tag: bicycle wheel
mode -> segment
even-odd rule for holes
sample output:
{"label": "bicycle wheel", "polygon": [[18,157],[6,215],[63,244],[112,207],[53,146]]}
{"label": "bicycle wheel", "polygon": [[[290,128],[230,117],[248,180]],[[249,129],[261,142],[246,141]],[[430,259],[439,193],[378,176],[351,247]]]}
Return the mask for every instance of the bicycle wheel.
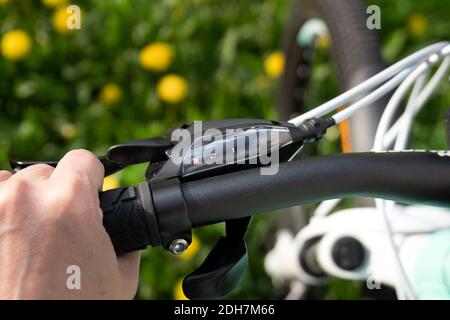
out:
{"label": "bicycle wheel", "polygon": [[[280,81],[278,111],[281,120],[287,120],[308,110],[307,94],[314,66],[314,59],[318,36],[326,32],[331,42],[331,52],[330,56],[336,66],[340,92],[345,91],[360,83],[384,68],[384,63],[382,58],[377,30],[368,30],[366,23],[366,6],[363,0],[298,0],[293,3],[290,15],[283,33],[282,48],[285,55],[285,69]],[[382,99],[373,105],[358,112],[351,120],[341,123],[339,127],[341,147],[343,152],[371,150],[377,126],[385,105]],[[279,228],[288,229],[297,233],[308,221],[308,215],[303,207],[293,207],[281,211],[277,219]],[[368,206],[373,205],[373,199],[357,199],[357,205],[362,206]]]}
{"label": "bicycle wheel", "polygon": [[[385,68],[384,67],[377,30],[368,29],[366,23],[367,18],[365,2],[361,0],[297,0],[293,4],[290,16],[283,32],[282,46],[285,56],[285,69],[280,81],[278,111],[281,120],[287,120],[306,111],[306,98],[313,66],[314,54],[318,34],[326,32],[331,40],[331,56],[337,67],[338,79],[341,91],[347,90]],[[373,105],[360,111],[349,121],[342,122],[339,127],[341,145],[343,152],[371,150],[377,126],[385,105],[385,100],[380,100]],[[279,216],[278,221],[279,227],[297,231],[307,223],[307,218],[301,207],[294,207],[283,211]],[[357,199],[357,204],[361,206],[373,206],[373,199]]]}
{"label": "bicycle wheel", "polygon": [[[384,65],[380,52],[380,43],[378,37],[377,30],[368,30],[366,23],[367,18],[365,3],[361,0],[346,0],[342,1],[330,0],[299,0],[294,3],[291,14],[283,34],[283,49],[286,59],[285,70],[281,79],[279,94],[279,115],[282,120],[286,120],[297,114],[305,112],[305,95],[307,91],[310,78],[315,46],[315,32],[323,26],[327,29],[331,41],[332,57],[337,65],[338,77],[341,91],[347,90],[383,69]],[[377,125],[384,107],[383,102],[379,102],[361,111],[351,119],[350,123],[346,123],[340,127],[343,151],[366,151],[371,148]]]}

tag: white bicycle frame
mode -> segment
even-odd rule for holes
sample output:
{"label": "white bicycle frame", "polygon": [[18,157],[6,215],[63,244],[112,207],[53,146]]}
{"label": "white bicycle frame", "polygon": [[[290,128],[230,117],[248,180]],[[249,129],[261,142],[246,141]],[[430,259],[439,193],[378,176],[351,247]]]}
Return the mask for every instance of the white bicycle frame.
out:
{"label": "white bicycle frame", "polygon": [[[299,254],[308,240],[320,237],[316,253],[319,265],[327,275],[350,280],[367,280],[368,288],[377,288],[384,284],[394,287],[399,299],[424,298],[416,295],[418,283],[414,283],[414,267],[418,251],[429,236],[439,230],[450,229],[450,213],[448,209],[420,206],[406,206],[376,198],[376,208],[354,208],[341,210],[329,215],[339,202],[339,198],[320,203],[309,224],[301,230],[295,236],[284,230],[279,233],[275,246],[267,255],[265,261],[266,272],[275,280],[292,280],[291,292],[286,298],[298,298],[302,295],[305,285],[322,285],[328,277],[315,277],[303,269],[299,260]],[[346,120],[359,110],[369,105],[395,89],[387,105],[379,123],[372,151],[382,152],[406,150],[413,121],[447,73],[450,66],[450,42],[441,42],[429,46],[407,57],[348,91],[290,121],[298,126],[309,118],[324,116],[364,94],[366,96],[332,116],[337,123]],[[331,256],[332,248],[337,240],[347,236],[358,240],[365,248],[367,257],[361,267],[350,271],[338,267]],[[394,123],[394,118],[401,103],[409,93],[405,109]],[[431,70],[440,63],[437,71],[430,77]]]}
{"label": "white bicycle frame", "polygon": [[[390,248],[390,242],[383,217],[377,208],[353,208],[338,211],[326,217],[316,217],[295,236],[285,229],[279,232],[275,246],[266,257],[265,264],[266,271],[271,275],[274,281],[281,280],[292,280],[292,290],[288,298],[297,299],[301,297],[305,285],[315,286],[325,284],[330,276],[350,280],[360,280],[365,281],[368,289],[379,289],[385,284],[396,288],[398,277],[395,253]],[[415,272],[414,268],[418,251],[427,240],[430,235],[439,230],[450,228],[450,215],[448,210],[439,208],[419,206],[397,206],[396,210],[389,212],[390,219],[401,262],[409,279],[415,279]],[[355,270],[345,270],[338,266],[332,256],[334,246],[338,240],[344,238],[351,238],[360,242],[366,250],[366,258],[363,264]],[[314,276],[305,270],[299,262],[299,256],[308,240],[319,238],[316,260],[327,276],[319,277]]]}

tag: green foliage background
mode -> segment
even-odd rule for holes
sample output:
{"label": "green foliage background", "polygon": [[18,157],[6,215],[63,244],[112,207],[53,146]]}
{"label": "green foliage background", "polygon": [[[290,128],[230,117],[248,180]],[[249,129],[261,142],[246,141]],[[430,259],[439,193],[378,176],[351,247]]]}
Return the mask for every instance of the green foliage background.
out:
{"label": "green foliage background", "polygon": [[[58,34],[52,27],[51,18],[53,11],[39,1],[23,0],[13,0],[0,7],[0,36],[12,29],[22,28],[33,38],[33,47],[26,58],[18,62],[12,62],[0,56],[0,167],[7,168],[8,155],[23,159],[58,159],[69,149],[86,148],[100,155],[112,144],[123,141],[161,135],[176,124],[202,119],[241,117],[276,118],[276,96],[278,83],[264,73],[264,60],[271,52],[279,50],[281,35],[292,1],[176,0],[148,1],[142,0],[72,1],[83,9],[84,16],[81,30],[73,34]],[[449,1],[374,0],[369,3],[380,5],[382,12],[382,27],[383,53],[388,63],[393,63],[401,57],[432,42],[450,39]],[[193,259],[185,260],[169,255],[158,248],[144,251],[141,272],[141,282],[138,299],[171,298],[177,281],[201,262],[222,230],[222,226],[212,226],[196,232],[202,243],[200,251]],[[257,218],[249,234],[250,266],[243,285],[232,297],[238,298],[274,298],[277,294],[263,270],[263,258],[274,232],[273,217],[263,216]],[[445,110],[450,106],[450,92],[447,84],[441,88],[420,116],[414,129],[416,147],[446,148],[442,118]],[[138,63],[139,50],[153,41],[163,41],[171,44],[175,50],[175,60],[168,70],[161,73],[154,73],[144,70]],[[188,97],[179,104],[173,105],[160,102],[155,91],[155,83],[165,73],[176,73],[186,78],[190,88]],[[311,105],[315,105],[337,94],[333,64],[318,62],[313,77]],[[359,290],[352,284],[337,281],[322,296],[326,298],[357,298]],[[102,104],[99,99],[99,90],[110,81],[119,85],[123,93],[120,102],[110,106]],[[137,166],[117,175],[122,184],[136,183],[142,180],[145,166]],[[407,25],[414,14],[422,14],[426,19],[426,28],[417,34]],[[74,138],[66,139],[59,132],[64,123],[73,123],[78,131]],[[327,141],[322,150],[336,150],[336,141]],[[324,82],[332,83],[324,90]]]}

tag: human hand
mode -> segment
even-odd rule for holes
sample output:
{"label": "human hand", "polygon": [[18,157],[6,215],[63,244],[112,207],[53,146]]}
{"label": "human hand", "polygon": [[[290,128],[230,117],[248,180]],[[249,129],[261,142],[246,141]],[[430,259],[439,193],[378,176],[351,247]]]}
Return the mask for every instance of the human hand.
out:
{"label": "human hand", "polygon": [[[129,299],[134,297],[138,285],[140,252],[133,252],[117,257],[109,237],[103,226],[98,194],[103,182],[104,168],[97,158],[90,152],[82,150],[76,150],[68,153],[61,159],[56,168],[44,164],[30,166],[13,175],[6,171],[0,171],[0,298],[5,299]],[[67,285],[69,266],[78,266],[80,273],[80,290]]]}

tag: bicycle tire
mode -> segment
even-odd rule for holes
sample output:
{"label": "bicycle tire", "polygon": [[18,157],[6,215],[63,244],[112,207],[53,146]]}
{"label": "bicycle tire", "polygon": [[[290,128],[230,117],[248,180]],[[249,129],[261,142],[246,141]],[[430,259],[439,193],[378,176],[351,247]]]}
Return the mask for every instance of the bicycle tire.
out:
{"label": "bicycle tire", "polygon": [[[368,78],[383,69],[385,65],[381,56],[380,42],[377,31],[368,29],[366,25],[367,16],[365,3],[360,0],[297,0],[293,5],[290,17],[283,33],[282,47],[286,57],[285,70],[281,78],[279,93],[279,115],[282,120],[286,120],[297,114],[303,113],[306,109],[302,94],[295,93],[306,91],[308,84],[309,78],[299,78],[297,70],[301,67],[310,67],[306,50],[297,43],[297,33],[308,20],[315,18],[321,19],[327,25],[331,39],[332,56],[337,65],[338,77],[341,91],[345,91]],[[367,151],[371,146],[378,122],[384,108],[384,102],[380,101],[356,114],[349,122],[351,151]],[[352,134],[359,131],[359,135]]]}
{"label": "bicycle tire", "polygon": [[[300,68],[311,68],[312,57],[307,48],[299,45],[297,39],[299,31],[305,23],[311,19],[317,18],[323,21],[327,26],[331,40],[331,56],[336,65],[340,92],[345,91],[360,83],[383,69],[385,64],[381,55],[381,46],[377,30],[369,30],[366,25],[367,17],[366,10],[367,6],[363,0],[296,0],[293,4],[290,15],[284,28],[282,40],[282,49],[285,55],[285,68],[281,78],[278,94],[278,112],[281,120],[287,120],[308,110],[303,96],[308,88],[311,72],[303,73],[302,77],[298,75]],[[356,151],[366,151],[371,149],[377,126],[385,105],[385,100],[380,100],[371,106],[360,111],[349,121],[340,124],[340,136],[343,152]],[[277,215],[278,227],[296,232],[306,225],[308,220],[304,207],[300,206],[283,210]],[[358,205],[367,206],[373,206],[373,199],[357,199]]]}

